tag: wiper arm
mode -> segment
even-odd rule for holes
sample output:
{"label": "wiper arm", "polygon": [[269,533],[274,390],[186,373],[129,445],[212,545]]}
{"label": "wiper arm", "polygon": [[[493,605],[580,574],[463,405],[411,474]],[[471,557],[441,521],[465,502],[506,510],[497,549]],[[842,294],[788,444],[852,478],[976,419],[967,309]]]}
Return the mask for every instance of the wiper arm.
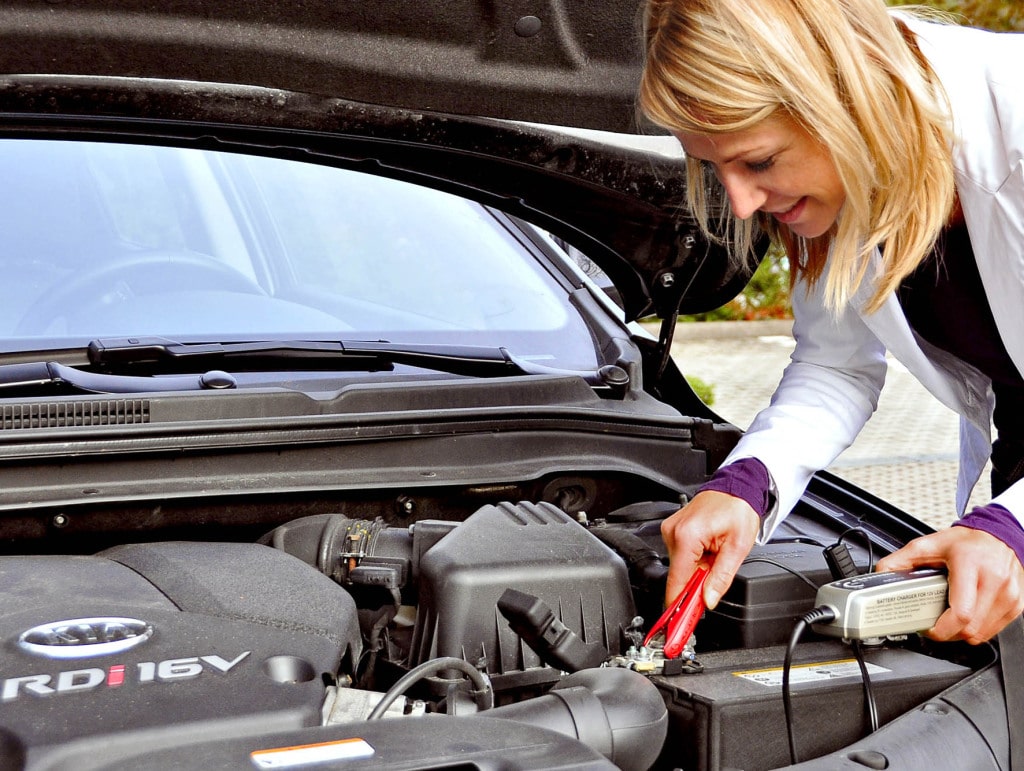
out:
{"label": "wiper arm", "polygon": [[0,365],[0,390],[51,385],[68,385],[80,391],[92,393],[134,393],[152,391],[162,392],[233,388],[236,384],[234,378],[225,372],[213,371],[200,374],[169,376],[157,378],[106,374],[82,370],[55,362],[33,362],[28,363]]}
{"label": "wiper arm", "polygon": [[[596,370],[561,370],[513,355],[506,348],[465,345],[400,345],[383,341],[340,341],[336,340],[264,341],[233,343],[180,343],[160,337],[93,340],[88,347],[89,365],[105,372],[92,372],[65,365],[57,361],[36,361],[0,366],[0,391],[53,385],[68,386],[87,393],[138,393],[148,391],[191,391],[234,388],[237,381],[220,367],[249,372],[280,369],[284,360],[294,369],[374,372],[391,371],[397,363],[457,375],[481,378],[515,375],[556,375],[581,378],[589,384],[624,393],[629,384],[629,374],[613,364]],[[112,371],[143,373],[131,375]],[[170,371],[190,374],[168,375]]]}
{"label": "wiper arm", "polygon": [[[0,391],[62,384],[86,393],[127,393],[185,391],[236,388],[235,378],[220,367],[243,371],[279,370],[283,362],[294,369],[391,371],[396,363],[481,378],[514,375],[557,375],[578,377],[590,384],[623,393],[630,382],[627,372],[620,367],[610,364],[595,370],[569,370],[549,367],[515,356],[503,347],[402,345],[381,341],[269,341],[187,344],[156,337],[94,340],[87,348],[90,365],[107,371],[96,372],[51,361],[0,365]],[[176,370],[191,374],[168,375]],[[197,367],[207,371],[195,375]],[[121,374],[125,370],[143,374]]]}
{"label": "wiper arm", "polygon": [[250,341],[234,343],[182,343],[159,337],[97,339],[88,345],[88,354],[91,365],[108,368],[131,368],[136,370],[175,371],[185,367],[193,371],[198,365],[236,370],[279,369],[282,361],[293,367],[304,369],[387,371],[399,364],[476,377],[492,377],[510,375],[555,374],[581,377],[593,385],[609,385],[608,378],[602,371],[581,371],[552,368],[514,356],[504,347],[399,344],[382,341]]}

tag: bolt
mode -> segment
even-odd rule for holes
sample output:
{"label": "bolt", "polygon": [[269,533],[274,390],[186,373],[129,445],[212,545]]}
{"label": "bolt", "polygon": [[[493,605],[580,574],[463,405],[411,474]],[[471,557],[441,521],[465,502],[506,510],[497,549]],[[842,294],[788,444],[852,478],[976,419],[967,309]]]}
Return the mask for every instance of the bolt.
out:
{"label": "bolt", "polygon": [[524,38],[529,38],[535,36],[541,31],[543,24],[540,18],[530,15],[526,15],[517,20],[514,26],[514,31],[517,36]]}
{"label": "bolt", "polygon": [[399,495],[396,500],[396,507],[398,515],[404,517],[410,517],[415,511],[416,506],[414,500],[410,497],[403,495]]}

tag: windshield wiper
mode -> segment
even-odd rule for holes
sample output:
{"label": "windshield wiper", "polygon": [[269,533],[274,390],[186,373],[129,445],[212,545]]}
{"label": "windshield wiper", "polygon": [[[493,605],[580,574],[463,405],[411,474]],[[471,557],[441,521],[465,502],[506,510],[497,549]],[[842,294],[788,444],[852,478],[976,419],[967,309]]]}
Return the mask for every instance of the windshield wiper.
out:
{"label": "windshield wiper", "polygon": [[401,365],[478,378],[491,378],[512,375],[564,375],[582,378],[592,385],[607,385],[627,374],[622,368],[612,367],[619,373],[609,373],[607,366],[596,370],[565,370],[547,366],[515,355],[506,348],[477,345],[424,345],[389,342],[385,340],[261,340],[236,343],[182,343],[158,337],[106,338],[92,341],[88,346],[89,360],[93,366],[109,369],[124,368],[151,369],[157,372],[179,371],[184,368],[193,373],[198,366],[257,372],[267,369],[280,369],[284,360],[297,369],[372,372],[389,371]]}
{"label": "windshield wiper", "polygon": [[125,370],[163,372],[189,370],[213,366],[243,371],[280,370],[283,366],[304,370],[391,371],[397,363],[455,374],[484,377],[533,373],[529,367],[518,362],[503,348],[475,346],[399,345],[384,341],[281,341],[271,340],[230,343],[182,343],[158,337],[112,338],[93,340],[88,347],[89,363],[106,371]]}
{"label": "windshield wiper", "polygon": [[87,348],[90,369],[82,369],[52,361],[0,365],[0,390],[49,385],[66,385],[88,393],[116,393],[229,389],[236,387],[235,378],[225,370],[254,372],[290,370],[303,371],[391,371],[399,364],[476,378],[522,375],[554,375],[580,377],[590,385],[624,391],[630,380],[623,368],[610,364],[595,370],[571,370],[549,367],[514,355],[503,347],[397,344],[384,341],[255,341],[232,343],[182,343],[158,337],[96,339]]}
{"label": "windshield wiper", "polygon": [[152,391],[185,391],[235,388],[236,382],[232,376],[222,371],[211,371],[198,374],[167,376],[159,378],[98,373],[80,369],[51,361],[0,365],[0,390],[67,385],[78,391],[89,393],[134,393]]}
{"label": "windshield wiper", "polygon": [[494,377],[514,375],[564,375],[580,377],[592,385],[613,385],[628,377],[621,367],[602,367],[596,370],[570,370],[551,367],[514,355],[507,348],[468,345],[400,344],[386,341],[316,340],[281,341],[271,340],[228,343],[182,343],[158,337],[110,338],[94,340],[87,346],[90,364],[107,369],[123,368],[144,369],[160,372],[187,370],[192,372],[199,366],[249,371],[278,370],[283,364],[299,369],[353,370],[358,371],[390,371],[398,364],[475,377]]}

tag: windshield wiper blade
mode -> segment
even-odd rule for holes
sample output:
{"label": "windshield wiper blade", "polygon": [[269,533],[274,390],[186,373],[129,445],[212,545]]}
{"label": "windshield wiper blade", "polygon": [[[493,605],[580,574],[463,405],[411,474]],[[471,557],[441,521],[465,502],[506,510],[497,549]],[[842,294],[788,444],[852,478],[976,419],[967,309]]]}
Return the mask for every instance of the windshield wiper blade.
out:
{"label": "windshield wiper blade", "polygon": [[52,385],[67,386],[87,393],[128,393],[233,389],[238,383],[223,367],[238,371],[281,371],[282,365],[295,370],[351,370],[372,372],[393,370],[396,363],[448,373],[477,377],[528,375],[550,375],[579,377],[589,384],[623,393],[629,384],[628,372],[616,365],[605,365],[596,370],[572,370],[556,368],[518,357],[501,347],[392,344],[385,341],[256,341],[233,343],[181,343],[157,337],[94,339],[87,348],[90,366],[101,371],[79,368],[53,361],[45,361],[0,365],[0,390],[27,389]]}
{"label": "windshield wiper blade", "polygon": [[483,346],[398,344],[385,341],[314,340],[282,341],[271,340],[228,343],[182,343],[157,337],[95,339],[87,346],[91,365],[108,369],[118,368],[153,371],[175,371],[184,368],[195,369],[197,365],[239,370],[280,369],[282,363],[297,369],[388,371],[401,364],[454,374],[482,377],[539,374],[568,374],[593,378],[597,373],[549,368],[514,356],[504,348]]}
{"label": "windshield wiper blade", "polygon": [[101,369],[156,373],[175,371],[194,371],[198,366],[236,371],[276,371],[286,367],[299,370],[356,371],[390,371],[398,364],[479,378],[524,375],[549,375],[579,377],[592,386],[607,388],[620,394],[627,389],[630,379],[626,370],[616,365],[605,365],[593,370],[580,370],[551,367],[514,354],[504,347],[486,346],[393,343],[380,340],[268,340],[225,343],[183,343],[160,337],[106,338],[92,341],[87,348],[90,364]]}

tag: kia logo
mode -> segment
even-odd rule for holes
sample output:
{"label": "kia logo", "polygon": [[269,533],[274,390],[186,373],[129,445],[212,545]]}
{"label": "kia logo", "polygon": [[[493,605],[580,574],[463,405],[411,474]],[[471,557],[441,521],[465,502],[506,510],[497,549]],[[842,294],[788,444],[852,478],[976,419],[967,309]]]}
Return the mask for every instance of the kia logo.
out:
{"label": "kia logo", "polygon": [[154,631],[151,624],[137,619],[121,617],[92,617],[58,621],[36,626],[22,633],[18,640],[19,647],[29,653],[53,659],[69,659],[86,658],[124,652],[142,643],[151,637]]}

